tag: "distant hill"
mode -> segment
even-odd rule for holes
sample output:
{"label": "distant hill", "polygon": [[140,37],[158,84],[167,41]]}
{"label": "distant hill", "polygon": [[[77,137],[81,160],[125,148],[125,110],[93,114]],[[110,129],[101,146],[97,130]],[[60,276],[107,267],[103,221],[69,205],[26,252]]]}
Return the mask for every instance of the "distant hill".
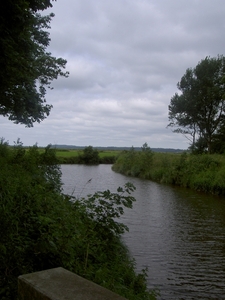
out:
{"label": "distant hill", "polygon": [[[130,147],[120,147],[110,146],[104,147],[98,146],[100,147],[92,147],[100,151],[111,151],[113,150],[118,151],[129,150],[132,148]],[[182,149],[164,148],[151,148],[152,151],[156,152],[167,153],[165,152],[174,153],[181,153],[187,150]],[[79,149],[81,150],[85,148],[86,146],[65,145],[55,145],[57,144],[53,145],[50,147],[57,149],[71,149],[71,150],[75,149]],[[141,147],[135,147],[133,148],[137,151],[141,151]]]}

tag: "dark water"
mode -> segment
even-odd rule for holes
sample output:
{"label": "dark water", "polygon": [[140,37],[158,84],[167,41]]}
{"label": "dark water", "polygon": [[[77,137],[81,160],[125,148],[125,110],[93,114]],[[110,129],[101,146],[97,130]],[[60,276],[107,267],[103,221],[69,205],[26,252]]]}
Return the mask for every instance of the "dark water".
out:
{"label": "dark water", "polygon": [[[137,187],[134,194],[136,201],[132,210],[126,210],[122,220],[131,229],[123,237],[137,263],[137,270],[139,271],[146,267],[148,268],[148,282],[149,288],[159,288],[161,295],[158,299],[225,299],[225,200],[185,189],[158,184],[150,181],[127,177],[112,171],[110,165],[89,166],[77,165],[62,165],[64,190],[68,195],[73,193],[77,197],[108,189],[115,191],[120,186],[129,181]],[[91,182],[86,184],[91,177]]]}

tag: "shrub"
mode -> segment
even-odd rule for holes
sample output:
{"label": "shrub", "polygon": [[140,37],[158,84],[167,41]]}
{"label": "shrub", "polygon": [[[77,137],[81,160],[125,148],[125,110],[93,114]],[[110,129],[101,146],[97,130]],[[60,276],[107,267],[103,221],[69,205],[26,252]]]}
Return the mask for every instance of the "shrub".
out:
{"label": "shrub", "polygon": [[145,271],[139,275],[135,273],[135,262],[130,258],[128,250],[121,241],[120,236],[127,227],[116,220],[123,212],[123,206],[132,207],[133,198],[130,194],[134,188],[130,183],[123,188],[119,188],[116,194],[109,191],[98,192],[85,199],[78,201],[61,193],[61,175],[60,166],[56,164],[55,150],[49,146],[41,153],[36,146],[29,148],[26,152],[19,141],[12,149],[2,140],[0,144],[0,158],[1,162],[0,177],[0,226],[1,230],[0,241],[0,296],[1,300],[17,299],[17,277],[22,274],[61,266],[84,277],[108,288],[130,299],[154,299],[154,293],[147,290]]}
{"label": "shrub", "polygon": [[224,181],[225,173],[225,156],[216,154],[188,154],[184,151],[182,154],[160,153],[154,153],[149,152],[146,159],[146,151],[136,152],[132,148],[130,152],[123,152],[118,158],[112,168],[115,171],[123,174],[154,180],[161,183],[172,184],[181,186],[209,193],[225,196],[225,185]]}
{"label": "shrub", "polygon": [[114,165],[113,166],[113,170],[128,175],[144,178],[149,179],[150,177],[150,171],[152,164],[153,160],[153,156],[154,154],[146,142],[142,147],[142,151],[135,151],[133,147],[128,151],[123,151],[118,157]]}
{"label": "shrub", "polygon": [[94,165],[99,164],[99,155],[98,150],[93,148],[92,146],[89,146],[84,148],[83,153],[82,155],[79,155],[79,163],[83,163],[89,165]]}

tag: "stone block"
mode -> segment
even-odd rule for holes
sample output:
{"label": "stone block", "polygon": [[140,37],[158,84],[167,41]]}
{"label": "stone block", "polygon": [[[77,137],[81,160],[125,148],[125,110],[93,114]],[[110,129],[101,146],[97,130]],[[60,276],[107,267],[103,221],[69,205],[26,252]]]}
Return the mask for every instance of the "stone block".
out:
{"label": "stone block", "polygon": [[58,268],[51,269],[33,273],[22,275],[18,277],[18,292],[20,300],[126,300],[126,298],[120,296],[106,289],[71,272],[60,267]]}

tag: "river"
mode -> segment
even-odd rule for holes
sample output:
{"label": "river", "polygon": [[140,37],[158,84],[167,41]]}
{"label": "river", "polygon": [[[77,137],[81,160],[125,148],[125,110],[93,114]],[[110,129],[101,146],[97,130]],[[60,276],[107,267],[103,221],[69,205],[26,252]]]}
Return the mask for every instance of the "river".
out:
{"label": "river", "polygon": [[196,299],[225,299],[225,199],[181,188],[159,184],[146,180],[129,177],[113,172],[110,165],[87,166],[81,165],[62,165],[62,177],[64,192],[77,197],[83,197],[94,192],[109,189],[113,192],[128,181],[135,185],[136,191],[132,194],[136,199],[132,209],[126,209],[121,221],[129,227],[129,232],[125,233],[123,238],[136,262],[137,272],[148,267],[148,288],[158,288],[161,294],[159,298],[164,300],[181,299],[187,300]]}

